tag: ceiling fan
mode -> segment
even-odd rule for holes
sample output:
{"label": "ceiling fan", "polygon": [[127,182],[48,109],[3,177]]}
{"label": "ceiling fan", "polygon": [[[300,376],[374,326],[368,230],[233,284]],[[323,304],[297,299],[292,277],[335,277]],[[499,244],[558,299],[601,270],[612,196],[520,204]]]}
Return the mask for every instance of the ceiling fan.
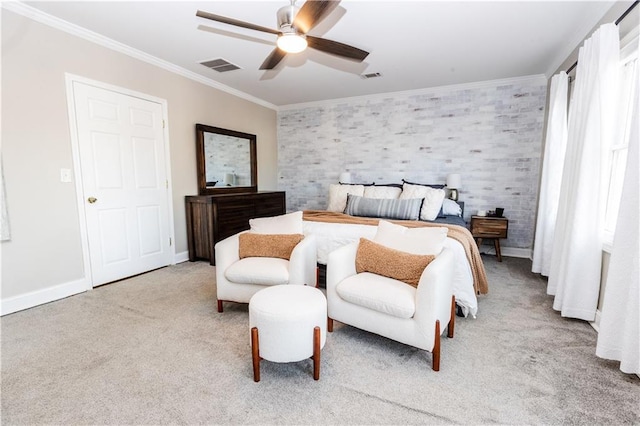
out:
{"label": "ceiling fan", "polygon": [[277,13],[278,29],[273,29],[226,17],[198,10],[196,16],[231,25],[278,35],[277,46],[260,66],[260,70],[271,70],[289,53],[297,53],[303,51],[307,46],[324,52],[361,62],[368,56],[368,52],[349,45],[323,38],[306,34],[339,5],[340,0],[308,0],[299,8],[295,6],[295,0],[291,0],[291,5],[280,8]]}

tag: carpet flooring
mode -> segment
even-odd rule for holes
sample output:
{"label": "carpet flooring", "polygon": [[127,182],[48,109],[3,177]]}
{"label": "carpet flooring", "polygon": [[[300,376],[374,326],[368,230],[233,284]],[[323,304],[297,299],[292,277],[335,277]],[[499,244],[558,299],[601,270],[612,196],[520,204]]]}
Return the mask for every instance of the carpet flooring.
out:
{"label": "carpet flooring", "polygon": [[530,272],[531,261],[507,257],[499,264],[493,256],[484,256],[491,292],[479,298],[478,318],[458,318],[454,339],[443,338],[441,372],[431,371],[431,354],[336,322],[322,353],[320,381],[312,380],[312,360],[283,364],[262,362],[261,383],[253,382],[249,337],[247,305],[227,303],[223,314],[216,312],[214,268],[203,262],[178,264],[98,288],[88,292],[1,318],[1,422],[6,425],[77,424],[516,424],[640,424],[640,381],[637,376],[620,373],[618,363],[595,357],[596,332],[585,322],[561,318],[552,308],[552,298],[545,294],[546,282]]}

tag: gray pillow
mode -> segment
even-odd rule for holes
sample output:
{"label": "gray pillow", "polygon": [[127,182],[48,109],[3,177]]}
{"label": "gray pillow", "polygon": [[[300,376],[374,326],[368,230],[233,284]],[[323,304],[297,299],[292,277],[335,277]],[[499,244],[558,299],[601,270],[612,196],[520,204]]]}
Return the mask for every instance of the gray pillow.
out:
{"label": "gray pillow", "polygon": [[380,199],[366,198],[349,194],[347,198],[347,203],[344,213],[353,216],[359,216],[381,218],[411,220],[418,220],[423,201],[424,199],[420,198],[408,199]]}

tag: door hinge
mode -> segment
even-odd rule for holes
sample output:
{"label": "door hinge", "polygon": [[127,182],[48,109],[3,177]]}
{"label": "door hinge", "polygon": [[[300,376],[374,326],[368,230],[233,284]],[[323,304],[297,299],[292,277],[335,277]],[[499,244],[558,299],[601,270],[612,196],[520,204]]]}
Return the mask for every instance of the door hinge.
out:
{"label": "door hinge", "polygon": [[162,127],[164,130],[165,126],[165,121],[163,118],[162,123]]}
{"label": "door hinge", "polygon": [[165,180],[165,186],[167,190],[168,188],[168,180]]}
{"label": "door hinge", "polygon": [[170,236],[169,241],[169,246],[172,246],[172,239]]}

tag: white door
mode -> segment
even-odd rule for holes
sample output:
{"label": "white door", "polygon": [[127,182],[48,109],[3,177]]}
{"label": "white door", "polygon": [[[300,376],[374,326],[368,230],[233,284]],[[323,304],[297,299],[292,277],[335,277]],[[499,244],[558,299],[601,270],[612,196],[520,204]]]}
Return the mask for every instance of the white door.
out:
{"label": "white door", "polygon": [[73,86],[78,143],[92,283],[96,286],[168,265],[171,261],[168,186],[164,148],[162,104],[74,81]]}

